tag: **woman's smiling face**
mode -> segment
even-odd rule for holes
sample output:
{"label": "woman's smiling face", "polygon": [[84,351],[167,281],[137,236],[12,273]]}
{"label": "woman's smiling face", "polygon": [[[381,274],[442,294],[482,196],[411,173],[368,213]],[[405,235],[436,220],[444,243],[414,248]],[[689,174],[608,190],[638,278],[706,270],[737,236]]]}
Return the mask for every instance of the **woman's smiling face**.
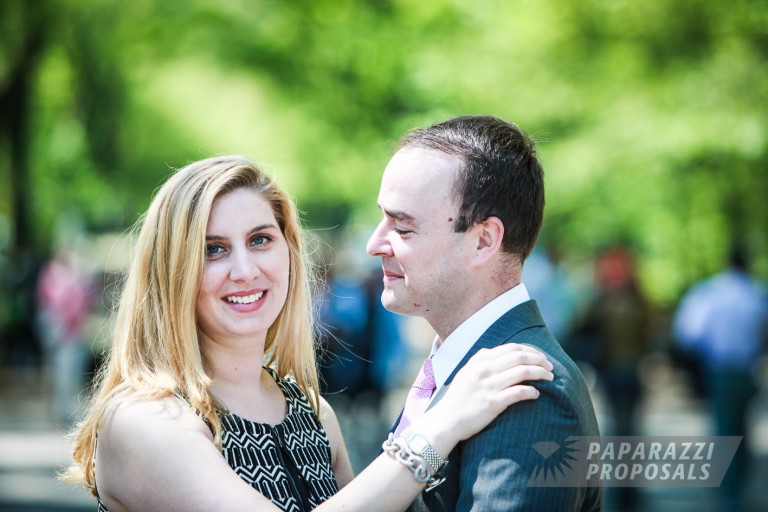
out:
{"label": "woman's smiling face", "polygon": [[288,245],[282,233],[270,204],[256,191],[246,188],[239,188],[220,197],[213,205],[206,229],[206,254],[202,281],[196,304],[197,321],[203,340],[218,343],[226,343],[228,339],[243,338],[265,340],[267,331],[277,318],[285,303],[288,289],[290,266]]}

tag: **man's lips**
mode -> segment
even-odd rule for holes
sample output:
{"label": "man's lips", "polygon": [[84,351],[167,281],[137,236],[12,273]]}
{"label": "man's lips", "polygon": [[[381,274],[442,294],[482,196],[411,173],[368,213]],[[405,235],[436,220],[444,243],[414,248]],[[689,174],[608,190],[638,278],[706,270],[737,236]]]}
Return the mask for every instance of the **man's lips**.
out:
{"label": "man's lips", "polygon": [[384,270],[384,279],[387,280],[394,279],[403,278],[403,275],[399,273],[386,270]]}

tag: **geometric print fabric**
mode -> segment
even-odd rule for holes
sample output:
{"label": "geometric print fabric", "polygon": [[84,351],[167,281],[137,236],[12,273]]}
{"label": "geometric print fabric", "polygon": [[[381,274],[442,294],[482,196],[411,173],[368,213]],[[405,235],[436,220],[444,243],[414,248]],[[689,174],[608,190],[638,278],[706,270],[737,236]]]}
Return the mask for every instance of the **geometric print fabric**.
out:
{"label": "geometric print fabric", "polygon": [[[277,506],[288,512],[301,512],[314,508],[338,492],[338,487],[332,469],[330,443],[322,426],[307,399],[293,379],[281,379],[271,368],[267,368],[284,394],[287,404],[287,413],[283,422],[275,426],[250,421],[230,413],[221,416],[222,428],[222,454],[229,465],[242,479],[264,495]],[[99,512],[109,512],[101,501],[97,499]]]}
{"label": "geometric print fabric", "polygon": [[314,508],[337,492],[338,488],[332,469],[330,443],[307,399],[293,379],[280,379],[272,370],[267,368],[286,397],[287,413],[283,422],[274,426],[250,421],[230,413],[221,418],[223,429],[222,444],[224,457],[238,475],[282,509],[291,512],[299,512]]}

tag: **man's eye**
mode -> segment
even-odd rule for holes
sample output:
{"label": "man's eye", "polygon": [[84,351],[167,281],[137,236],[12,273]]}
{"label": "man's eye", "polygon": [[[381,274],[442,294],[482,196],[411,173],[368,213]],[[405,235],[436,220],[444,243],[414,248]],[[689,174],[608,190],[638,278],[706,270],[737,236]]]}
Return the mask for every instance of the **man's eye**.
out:
{"label": "man's eye", "polygon": [[393,230],[394,231],[399,235],[406,235],[412,233],[412,231],[410,230],[394,227]]}

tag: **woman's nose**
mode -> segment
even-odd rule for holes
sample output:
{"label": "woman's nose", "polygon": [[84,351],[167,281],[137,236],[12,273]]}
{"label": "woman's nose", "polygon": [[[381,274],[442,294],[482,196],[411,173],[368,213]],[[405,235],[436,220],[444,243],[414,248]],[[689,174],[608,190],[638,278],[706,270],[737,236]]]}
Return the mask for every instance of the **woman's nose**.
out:
{"label": "woman's nose", "polygon": [[232,265],[230,271],[230,279],[234,281],[247,281],[252,280],[260,275],[260,271],[256,255],[246,250],[236,250],[232,252]]}

